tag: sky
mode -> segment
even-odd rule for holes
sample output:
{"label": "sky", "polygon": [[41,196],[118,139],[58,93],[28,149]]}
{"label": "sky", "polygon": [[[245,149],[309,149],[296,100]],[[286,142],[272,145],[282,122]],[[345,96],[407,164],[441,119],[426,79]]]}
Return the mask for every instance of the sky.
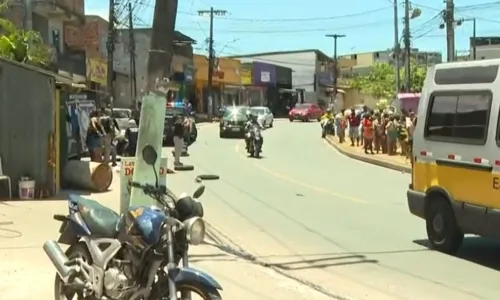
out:
{"label": "sky", "polygon": [[[338,55],[386,50],[394,46],[394,13],[392,0],[348,0],[337,6],[330,0],[179,0],[176,29],[196,40],[195,53],[207,54],[207,46],[205,42],[209,33],[209,16],[199,16],[197,11],[214,9],[227,11],[226,16],[217,16],[214,20],[214,47],[218,56],[247,54],[262,52],[308,49],[318,49],[331,56],[333,55],[333,39],[325,37],[325,34],[345,34],[344,38],[338,38]],[[445,58],[446,48],[445,30],[439,28],[443,21],[440,11],[446,6],[443,0],[416,0],[410,2],[413,9],[419,8],[422,12],[419,18],[411,20],[410,28],[413,38],[411,47],[423,50],[442,52]],[[477,36],[500,36],[500,1],[470,0],[455,0],[455,19],[476,18]],[[154,0],[131,0],[135,3],[134,21],[136,27],[150,27],[153,14]],[[456,27],[456,49],[459,55],[468,53],[469,49],[468,40],[473,31],[473,22],[467,21]],[[109,2],[98,0],[86,0],[86,14],[97,14],[107,19]],[[399,0],[399,25],[400,37],[403,27],[404,1]]]}

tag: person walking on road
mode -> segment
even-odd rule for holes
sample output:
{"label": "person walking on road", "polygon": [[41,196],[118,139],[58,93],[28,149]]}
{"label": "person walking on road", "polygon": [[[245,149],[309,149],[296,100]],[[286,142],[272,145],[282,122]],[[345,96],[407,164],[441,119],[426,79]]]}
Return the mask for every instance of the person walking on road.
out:
{"label": "person walking on road", "polygon": [[359,134],[360,126],[361,123],[360,116],[356,115],[354,108],[351,108],[351,114],[347,117],[349,125],[349,135],[351,142],[351,146],[355,146],[355,142],[358,147],[360,143],[360,138]]}
{"label": "person walking on road", "polygon": [[180,157],[181,157],[184,146],[184,132],[185,128],[184,123],[182,116],[177,116],[174,125],[173,135],[174,149],[174,166],[180,166],[184,165],[180,162]]}

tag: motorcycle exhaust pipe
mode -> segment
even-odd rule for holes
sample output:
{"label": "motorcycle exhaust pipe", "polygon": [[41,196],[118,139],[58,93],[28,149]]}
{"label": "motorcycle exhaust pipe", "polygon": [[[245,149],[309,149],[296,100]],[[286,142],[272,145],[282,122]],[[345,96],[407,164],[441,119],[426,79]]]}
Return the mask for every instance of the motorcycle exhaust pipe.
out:
{"label": "motorcycle exhaust pipe", "polygon": [[70,276],[74,274],[77,270],[77,267],[73,266],[68,266],[69,259],[56,241],[50,240],[43,244],[43,249],[47,255],[50,259],[56,269],[57,272],[64,283],[68,283]]}

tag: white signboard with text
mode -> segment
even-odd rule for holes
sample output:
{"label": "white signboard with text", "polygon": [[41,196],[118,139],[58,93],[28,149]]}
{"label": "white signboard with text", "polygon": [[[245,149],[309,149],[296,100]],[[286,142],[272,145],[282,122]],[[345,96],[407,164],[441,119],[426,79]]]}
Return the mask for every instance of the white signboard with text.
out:
{"label": "white signboard with text", "polygon": [[[136,157],[121,157],[120,184],[120,212],[125,213],[130,205],[130,190],[131,192],[130,182],[132,181],[134,170]],[[160,161],[160,169],[156,171],[160,174],[158,174],[159,184],[162,185],[166,185],[167,175],[167,157],[162,157]],[[150,205],[160,206],[152,197]],[[152,166],[150,171],[153,172]]]}
{"label": "white signboard with text", "polygon": [[270,82],[270,72],[265,71],[261,71],[261,82],[265,83]]}

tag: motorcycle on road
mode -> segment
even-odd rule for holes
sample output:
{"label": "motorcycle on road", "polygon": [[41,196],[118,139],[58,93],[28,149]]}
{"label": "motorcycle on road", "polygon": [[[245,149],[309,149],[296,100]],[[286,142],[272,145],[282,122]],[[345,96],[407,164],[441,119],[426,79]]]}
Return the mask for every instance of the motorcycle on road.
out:
{"label": "motorcycle on road", "polygon": [[262,130],[259,125],[253,125],[250,129],[248,133],[250,139],[247,152],[253,157],[258,158],[260,157],[260,154],[262,150],[262,144],[263,142],[261,132]]}
{"label": "motorcycle on road", "polygon": [[[169,194],[165,186],[159,186],[157,177],[155,185],[132,182],[130,186],[140,189],[159,203],[163,208],[146,206],[130,207],[126,214],[120,216],[112,210],[92,200],[73,195],[69,197],[69,215],[54,215],[55,219],[61,222],[59,241],[50,240],[44,243],[43,248],[57,270],[55,281],[55,300],[79,299],[103,300],[107,299],[124,300],[164,300],[190,299],[190,294],[195,294],[206,300],[222,300],[219,290],[223,289],[216,280],[206,273],[188,267],[187,247],[182,247],[183,242],[194,245],[202,244],[205,234],[205,224],[202,218],[203,212],[201,204],[196,201],[204,192],[205,187],[201,184],[192,196],[183,196],[175,203],[167,201]],[[151,166],[156,175],[154,165],[158,157],[153,147],[146,145],[141,152],[145,162]],[[61,248],[59,243],[71,246],[65,253]],[[183,268],[178,267],[180,259],[183,259]]]}
{"label": "motorcycle on road", "polygon": [[333,118],[331,119],[324,119],[321,121],[322,135],[321,133],[322,138],[325,138],[327,134],[330,135],[334,133],[334,120]]}

